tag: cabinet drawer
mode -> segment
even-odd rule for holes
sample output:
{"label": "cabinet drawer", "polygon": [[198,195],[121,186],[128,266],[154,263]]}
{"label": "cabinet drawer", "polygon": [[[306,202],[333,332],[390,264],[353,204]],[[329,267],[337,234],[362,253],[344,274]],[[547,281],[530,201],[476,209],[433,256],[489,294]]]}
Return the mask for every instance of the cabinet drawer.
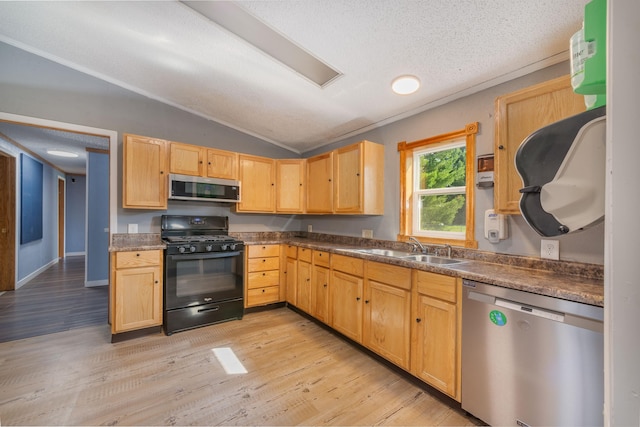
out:
{"label": "cabinet drawer", "polygon": [[149,266],[161,265],[161,250],[150,250],[146,251],[141,251],[115,252],[115,269],[130,268]]}
{"label": "cabinet drawer", "polygon": [[311,261],[312,254],[312,250],[307,248],[299,248],[298,253],[298,259],[302,261],[310,263]]}
{"label": "cabinet drawer", "polygon": [[421,271],[416,271],[416,282],[418,293],[434,297],[443,300],[456,303],[457,279],[454,277],[433,273]]}
{"label": "cabinet drawer", "polygon": [[280,266],[279,264],[280,262],[279,257],[271,257],[267,258],[254,258],[248,259],[248,267],[247,271],[250,272],[272,270],[278,270]]}
{"label": "cabinet drawer", "polygon": [[367,278],[382,283],[387,284],[407,290],[411,289],[411,269],[382,263],[367,261]]}
{"label": "cabinet drawer", "polygon": [[362,277],[364,273],[364,260],[353,257],[346,256],[334,254],[331,258],[331,267],[335,270],[340,271],[357,276]]}
{"label": "cabinet drawer", "polygon": [[248,251],[248,258],[274,257],[279,256],[279,245],[247,245]]}
{"label": "cabinet drawer", "polygon": [[271,287],[266,287],[251,289],[248,290],[247,295],[247,306],[262,305],[277,302],[279,301],[279,286],[269,286]]}
{"label": "cabinet drawer", "polygon": [[314,250],[313,253],[313,261],[314,265],[324,266],[325,267],[329,267],[330,253],[328,252]]}
{"label": "cabinet drawer", "polygon": [[289,258],[297,258],[297,247],[293,245],[286,245],[284,249],[285,249],[285,256]]}
{"label": "cabinet drawer", "polygon": [[260,288],[270,286],[278,286],[280,273],[278,270],[270,270],[272,271],[252,272],[247,274],[248,286],[249,289]]}

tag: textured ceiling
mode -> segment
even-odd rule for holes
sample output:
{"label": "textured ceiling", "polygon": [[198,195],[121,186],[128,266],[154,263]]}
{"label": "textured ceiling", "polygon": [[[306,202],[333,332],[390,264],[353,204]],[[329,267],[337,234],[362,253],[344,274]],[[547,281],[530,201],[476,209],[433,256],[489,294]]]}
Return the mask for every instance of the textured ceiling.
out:
{"label": "textured ceiling", "polygon": [[[343,74],[322,88],[183,4],[175,1],[121,2],[0,2],[0,40],[134,91],[301,153],[422,111],[569,58],[569,37],[580,28],[586,0],[339,0],[236,1],[245,10],[316,57]],[[401,74],[415,74],[422,82],[422,88],[414,95],[401,96],[391,93],[390,81]]]}

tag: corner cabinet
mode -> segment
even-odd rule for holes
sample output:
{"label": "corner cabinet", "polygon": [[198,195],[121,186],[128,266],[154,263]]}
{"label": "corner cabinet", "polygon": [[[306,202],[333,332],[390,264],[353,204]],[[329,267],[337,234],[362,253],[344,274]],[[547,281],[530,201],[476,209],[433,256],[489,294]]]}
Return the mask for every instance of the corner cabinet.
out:
{"label": "corner cabinet", "polygon": [[237,203],[236,208],[237,212],[275,212],[275,181],[276,177],[275,168],[275,160],[268,158],[241,154],[239,157],[239,179],[241,183],[241,202]]}
{"label": "corner cabinet", "polygon": [[126,134],[123,137],[123,208],[146,209],[167,209],[168,196],[167,191],[167,151],[168,141],[134,135]]}
{"label": "corner cabinet", "polygon": [[413,274],[414,290],[412,343],[411,370],[414,375],[460,402],[461,342],[461,279],[434,273],[414,270]]}
{"label": "corner cabinet", "polygon": [[163,263],[162,250],[150,250],[146,251],[131,251],[115,252],[111,254],[112,281],[110,291],[110,313],[112,334],[162,325],[162,277]]}
{"label": "corner cabinet", "polygon": [[306,212],[312,214],[320,214],[333,213],[333,151],[316,156],[307,159],[306,164],[306,173],[307,193]]}
{"label": "corner cabinet", "polygon": [[494,140],[495,172],[494,205],[497,213],[506,214],[520,214],[519,205],[520,195],[519,191],[523,184],[514,164],[515,155],[520,145],[526,137],[535,131],[549,124],[585,111],[584,97],[573,92],[569,76],[565,76],[523,89],[497,98],[495,104],[495,136]]}
{"label": "corner cabinet", "polygon": [[334,168],[334,212],[340,214],[359,214],[380,215],[384,214],[384,146],[368,141],[363,141],[335,150],[333,158]]}
{"label": "corner cabinet", "polygon": [[276,211],[279,213],[303,213],[305,208],[304,204],[305,196],[305,169],[306,163],[304,159],[285,159],[283,160],[276,160]]}

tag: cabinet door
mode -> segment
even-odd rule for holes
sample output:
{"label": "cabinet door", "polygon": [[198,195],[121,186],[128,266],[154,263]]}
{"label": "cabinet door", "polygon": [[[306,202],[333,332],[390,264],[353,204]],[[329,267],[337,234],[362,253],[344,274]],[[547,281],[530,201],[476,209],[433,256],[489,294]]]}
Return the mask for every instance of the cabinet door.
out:
{"label": "cabinet door", "polygon": [[329,268],[318,266],[314,266],[312,272],[311,299],[311,314],[317,319],[325,323],[328,323],[329,297]]}
{"label": "cabinet door", "polygon": [[456,392],[457,329],[456,331],[457,317],[456,305],[427,296],[419,295],[416,317],[416,350],[413,365],[414,374],[436,388],[457,399]]}
{"label": "cabinet door", "polygon": [[411,295],[410,291],[371,280],[367,280],[366,284],[364,320],[364,345],[404,369],[409,370],[411,326]]}
{"label": "cabinet door", "polygon": [[303,262],[299,261],[297,269],[298,270],[297,291],[297,303],[296,307],[308,313],[311,313],[311,264],[307,262]]}
{"label": "cabinet door", "polygon": [[331,326],[336,330],[351,339],[359,343],[362,343],[363,287],[363,278],[354,276],[333,270],[331,277],[331,300],[330,304],[331,316]]}
{"label": "cabinet door", "polygon": [[297,306],[297,286],[296,286],[298,278],[297,273],[297,260],[293,258],[288,257],[286,258],[285,271],[286,297],[286,301],[292,305]]}
{"label": "cabinet door", "polygon": [[324,154],[307,159],[307,204],[306,209],[307,213],[333,213],[333,153],[329,152]]}
{"label": "cabinet door", "polygon": [[335,151],[334,159],[335,197],[335,213],[359,213],[363,211],[363,200],[362,185],[363,181],[362,158],[362,144],[354,144]]}
{"label": "cabinet door", "polygon": [[123,171],[123,208],[154,209],[167,209],[167,179],[166,173],[167,154],[166,141],[153,139],[141,136],[124,134]]}
{"label": "cabinet door", "polygon": [[276,165],[276,212],[301,213],[304,211],[304,200],[305,188],[304,184],[305,168],[305,161],[301,159],[295,159],[291,160],[277,160]]}
{"label": "cabinet door", "polygon": [[514,166],[514,157],[520,145],[526,137],[535,131],[549,124],[565,118],[585,111],[584,97],[573,92],[569,76],[565,76],[509,94],[497,98],[495,105],[495,143],[494,202],[496,213],[509,214],[520,214],[519,205],[520,195],[519,190],[524,186]]}
{"label": "cabinet door", "polygon": [[141,328],[162,325],[162,296],[161,267],[145,267],[117,270],[115,271],[114,308],[114,317],[112,327],[112,332],[117,333]]}
{"label": "cabinet door", "polygon": [[275,164],[273,159],[254,156],[243,155],[239,155],[239,179],[241,182],[241,202],[236,205],[237,212],[275,212]]}
{"label": "cabinet door", "polygon": [[204,176],[204,162],[205,150],[203,147],[175,142],[170,142],[170,173],[197,176]]}
{"label": "cabinet door", "polygon": [[207,177],[236,180],[238,179],[238,153],[223,150],[211,149],[207,149]]}

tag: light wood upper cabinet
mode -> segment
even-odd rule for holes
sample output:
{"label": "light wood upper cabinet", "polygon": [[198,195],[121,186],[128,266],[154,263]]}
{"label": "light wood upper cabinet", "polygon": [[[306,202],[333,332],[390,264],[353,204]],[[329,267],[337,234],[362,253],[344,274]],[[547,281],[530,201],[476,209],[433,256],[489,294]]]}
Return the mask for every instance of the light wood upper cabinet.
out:
{"label": "light wood upper cabinet", "polygon": [[276,211],[280,213],[304,213],[305,187],[306,161],[303,159],[285,159],[283,160],[276,160]]}
{"label": "light wood upper cabinet", "polygon": [[275,160],[269,158],[239,154],[239,179],[241,183],[241,202],[236,205],[237,212],[275,212]]}
{"label": "light wood upper cabinet", "polygon": [[583,96],[575,94],[572,89],[569,75],[520,90],[497,98],[495,104],[495,136],[494,140],[495,164],[495,174],[494,205],[497,213],[508,214],[520,214],[519,205],[520,195],[519,190],[524,186],[514,166],[514,157],[520,145],[526,137],[535,131],[549,124],[582,112],[586,109]]}
{"label": "light wood upper cabinet", "polygon": [[407,370],[410,369],[411,310],[411,269],[382,263],[368,261],[366,269],[364,323],[364,345],[395,364]]}
{"label": "light wood upper cabinet", "polygon": [[307,196],[306,213],[333,213],[333,151],[309,158],[306,162],[307,166],[306,180],[307,188]]}
{"label": "light wood upper cabinet", "polygon": [[427,272],[413,270],[414,299],[413,316],[411,368],[413,374],[460,402],[461,334],[461,280],[453,277]]}
{"label": "light wood upper cabinet", "polygon": [[157,250],[144,251],[115,252],[111,254],[112,281],[110,292],[111,329],[113,334],[150,327],[162,325],[162,263],[162,250]]}
{"label": "light wood upper cabinet", "polygon": [[205,170],[204,164],[206,155],[206,149],[200,146],[185,144],[177,142],[170,142],[170,173],[197,176],[204,176]]}
{"label": "light wood upper cabinet", "polygon": [[214,149],[207,149],[207,177],[213,178],[217,178],[234,180],[238,180],[238,153],[229,151]]}
{"label": "light wood upper cabinet", "polygon": [[166,173],[167,169],[167,141],[129,134],[124,134],[123,139],[123,208],[150,209],[167,209],[167,192],[168,178]]}
{"label": "light wood upper cabinet", "polygon": [[333,159],[334,165],[334,213],[353,214],[365,214],[380,215],[384,214],[384,146],[367,141],[363,141],[335,150]]}

